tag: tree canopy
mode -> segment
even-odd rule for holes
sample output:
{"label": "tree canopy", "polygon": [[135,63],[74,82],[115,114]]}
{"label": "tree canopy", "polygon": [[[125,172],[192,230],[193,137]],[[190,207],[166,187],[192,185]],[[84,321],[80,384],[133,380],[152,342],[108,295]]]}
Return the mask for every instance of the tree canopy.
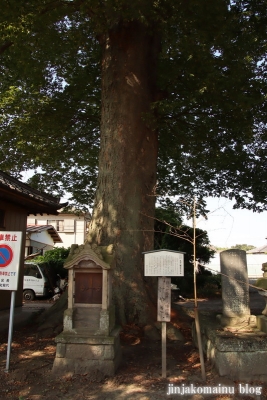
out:
{"label": "tree canopy", "polygon": [[[184,254],[184,277],[172,277],[172,282],[178,285],[182,295],[187,297],[194,294],[193,273],[193,257],[194,249],[193,245],[194,239],[194,231],[193,227],[188,226],[182,223],[181,217],[171,209],[156,208],[155,213],[155,221],[154,225],[155,229],[154,238],[154,249],[166,249],[183,252]],[[198,286],[198,294],[202,292],[203,294],[209,287],[209,294],[213,294],[217,290],[220,278],[213,276],[211,272],[205,268],[203,264],[208,264],[215,255],[215,250],[212,249],[207,232],[197,228],[195,230],[195,239],[196,258],[198,261],[198,272],[196,275],[196,279]]]}
{"label": "tree canopy", "polygon": [[70,248],[59,247],[51,250],[46,251],[43,255],[36,256],[33,261],[41,264],[45,263],[48,268],[49,268],[50,272],[53,272],[53,276],[56,281],[56,276],[58,273],[60,277],[63,278],[67,276],[67,271],[63,267],[65,261],[69,254],[70,250]]}
{"label": "tree canopy", "polygon": [[61,195],[67,190],[77,204],[92,205],[98,170],[99,137],[101,113],[101,56],[108,33],[135,21],[146,27],[158,44],[156,73],[157,81],[149,111],[141,115],[147,125],[159,132],[159,148],[155,194],[164,198],[177,195],[187,198],[194,195],[198,197],[223,195],[236,199],[236,206],[258,210],[266,209],[266,179],[266,38],[267,12],[266,1],[226,1],[136,0],[131,2],[123,0],[60,0],[28,1],[2,0],[0,23],[1,40],[0,47],[0,111],[0,129],[1,135],[0,168],[18,177],[23,170],[34,169],[36,174],[30,180],[31,185]]}
{"label": "tree canopy", "polygon": [[235,246],[231,246],[231,249],[237,249],[247,251],[251,250],[255,248],[256,247],[252,245],[242,244],[236,244]]}
{"label": "tree canopy", "polygon": [[[193,227],[183,224],[180,215],[171,209],[156,208],[155,213],[154,230],[155,228],[154,239],[154,246],[155,250],[160,249],[166,249],[184,252],[187,255],[185,256],[187,265],[190,263],[192,267],[193,253]],[[196,257],[202,265],[209,263],[215,252],[211,247],[207,232],[199,228],[195,228],[196,242]]]}
{"label": "tree canopy", "polygon": [[217,247],[217,246],[215,247],[216,251],[220,252],[225,250],[236,249],[247,251],[257,248],[253,245],[243,244],[237,244],[233,246],[232,245],[229,249],[229,247],[225,248]]}

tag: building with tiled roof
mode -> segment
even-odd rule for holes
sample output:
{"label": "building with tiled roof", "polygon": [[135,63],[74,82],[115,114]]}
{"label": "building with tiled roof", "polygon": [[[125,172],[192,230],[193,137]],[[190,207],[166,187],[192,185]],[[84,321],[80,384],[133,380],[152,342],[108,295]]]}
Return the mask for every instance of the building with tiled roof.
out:
{"label": "building with tiled roof", "polygon": [[[28,214],[45,214],[57,215],[59,210],[67,204],[60,204],[59,199],[49,194],[41,192],[1,171],[0,172],[0,232],[9,232],[13,231],[18,232],[22,232],[22,241],[20,259],[20,271],[22,271],[24,262],[27,219]],[[10,290],[0,290],[0,309],[10,308]],[[19,278],[18,289],[16,295],[16,306],[22,305],[23,273],[19,273]]]}

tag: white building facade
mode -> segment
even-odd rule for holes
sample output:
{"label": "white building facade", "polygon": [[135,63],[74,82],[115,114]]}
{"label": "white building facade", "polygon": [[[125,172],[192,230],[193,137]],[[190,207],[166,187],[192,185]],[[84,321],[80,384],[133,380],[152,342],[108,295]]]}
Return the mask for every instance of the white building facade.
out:
{"label": "white building facade", "polygon": [[59,213],[57,216],[44,214],[36,216],[32,214],[28,216],[27,223],[29,225],[52,225],[61,237],[62,243],[55,243],[55,247],[69,247],[73,244],[77,244],[79,245],[83,244],[86,238],[86,234],[88,229],[88,225],[91,218],[91,216],[89,213],[79,214],[79,215],[67,213]]}
{"label": "white building facade", "polygon": [[55,244],[62,244],[62,241],[59,235],[56,231],[53,226],[49,225],[27,225],[26,235],[25,252],[25,258],[33,254],[38,254],[43,255],[46,251],[51,250],[55,247]]}

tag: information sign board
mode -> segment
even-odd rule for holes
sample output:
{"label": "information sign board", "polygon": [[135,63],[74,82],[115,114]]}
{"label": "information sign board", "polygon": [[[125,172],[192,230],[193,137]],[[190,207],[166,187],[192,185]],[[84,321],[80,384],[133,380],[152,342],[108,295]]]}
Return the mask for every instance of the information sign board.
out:
{"label": "information sign board", "polygon": [[160,250],[158,251],[153,251],[145,253],[144,259],[145,269],[144,276],[184,276],[184,253],[174,251],[164,250]]}
{"label": "information sign board", "polygon": [[0,290],[5,290],[16,291],[18,284],[19,267],[21,248],[22,232],[6,231],[0,231]]}
{"label": "information sign board", "polygon": [[171,278],[166,277],[184,276],[184,253],[165,249],[144,252],[144,276],[158,276],[158,297],[157,320],[161,321],[162,329],[162,377],[166,379],[166,322],[171,321]]}

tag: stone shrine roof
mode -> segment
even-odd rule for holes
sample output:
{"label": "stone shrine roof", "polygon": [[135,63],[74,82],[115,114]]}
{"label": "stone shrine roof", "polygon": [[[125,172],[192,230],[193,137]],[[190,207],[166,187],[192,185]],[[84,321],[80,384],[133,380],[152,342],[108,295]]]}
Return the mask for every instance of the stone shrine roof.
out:
{"label": "stone shrine roof", "polygon": [[64,265],[64,268],[68,269],[73,268],[78,265],[81,261],[92,261],[98,266],[106,270],[111,268],[111,266],[103,260],[103,256],[102,256],[100,248],[96,246],[92,246],[88,243],[84,243],[86,244],[80,246],[76,245],[73,245],[71,249],[70,254],[66,261]]}

